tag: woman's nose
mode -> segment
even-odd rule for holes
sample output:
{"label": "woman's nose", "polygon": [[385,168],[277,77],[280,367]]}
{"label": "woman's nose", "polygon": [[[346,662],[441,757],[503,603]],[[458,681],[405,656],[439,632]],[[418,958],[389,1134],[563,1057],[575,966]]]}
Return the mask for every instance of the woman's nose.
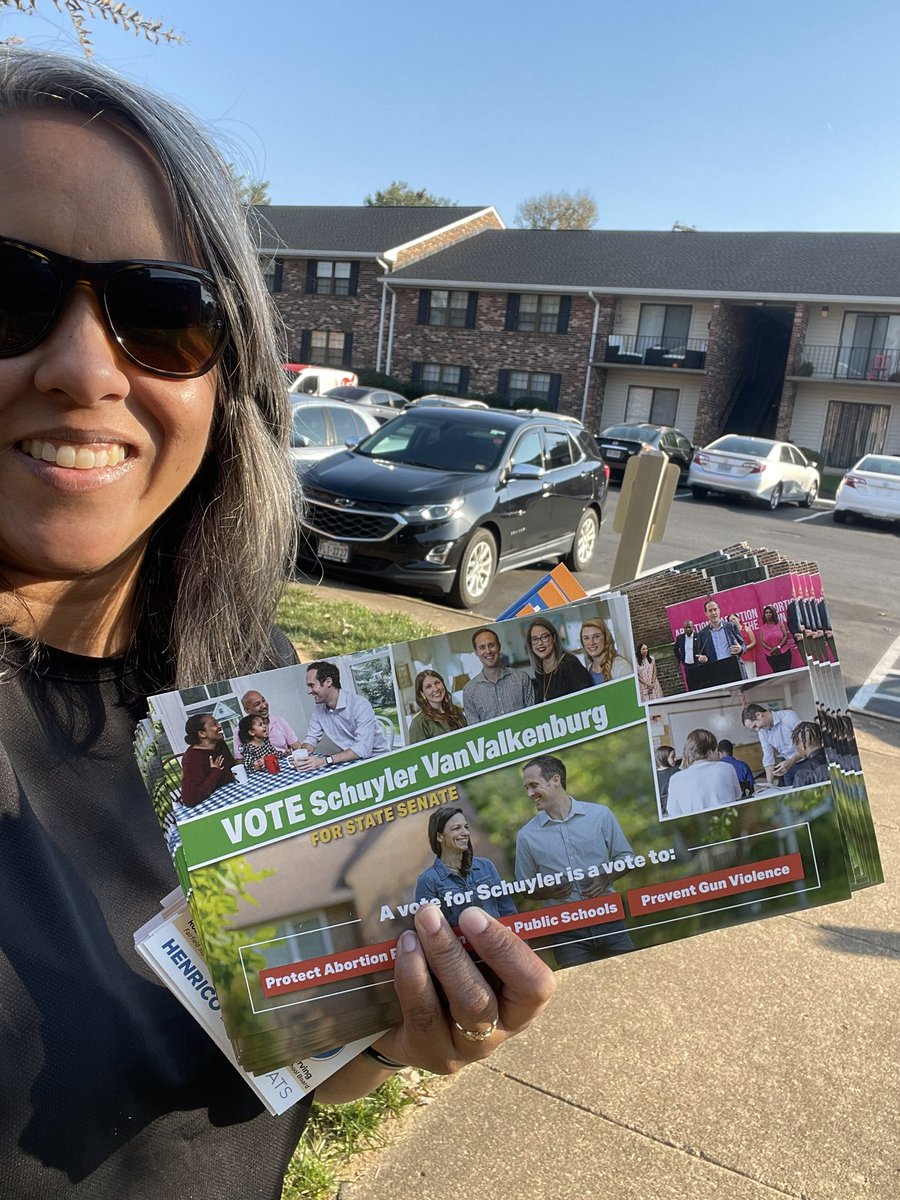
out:
{"label": "woman's nose", "polygon": [[122,355],[101,314],[97,297],[86,287],[76,286],[72,291],[53,329],[36,349],[37,361],[34,374],[34,386],[42,393],[63,395],[77,405],[92,405],[99,402],[122,400],[130,393],[130,382],[122,367]]}

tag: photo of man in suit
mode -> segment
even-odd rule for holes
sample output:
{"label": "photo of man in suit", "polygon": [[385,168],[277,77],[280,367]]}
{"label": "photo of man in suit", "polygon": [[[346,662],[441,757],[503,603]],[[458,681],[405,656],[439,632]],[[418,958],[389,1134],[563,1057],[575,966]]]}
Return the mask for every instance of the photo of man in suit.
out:
{"label": "photo of man in suit", "polygon": [[747,648],[735,624],[722,619],[720,609],[716,600],[711,598],[706,602],[704,610],[708,624],[699,634],[698,661],[702,663],[702,668],[696,675],[697,681],[694,687],[710,687],[741,681],[740,656]]}
{"label": "photo of man in suit", "polygon": [[697,668],[708,661],[706,656],[699,653],[700,643],[700,636],[696,633],[693,621],[689,619],[684,622],[683,632],[678,634],[673,645],[674,656],[684,670],[685,682],[689,691],[705,685],[697,681]]}

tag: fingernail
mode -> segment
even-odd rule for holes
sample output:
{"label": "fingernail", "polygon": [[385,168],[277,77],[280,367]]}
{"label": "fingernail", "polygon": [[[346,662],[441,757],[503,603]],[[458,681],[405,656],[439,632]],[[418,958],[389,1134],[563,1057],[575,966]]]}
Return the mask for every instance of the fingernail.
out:
{"label": "fingernail", "polygon": [[419,910],[417,917],[417,923],[419,927],[429,934],[436,934],[440,929],[443,922],[443,918],[437,905],[427,904]]}
{"label": "fingernail", "polygon": [[418,946],[418,940],[416,934],[411,930],[407,930],[401,935],[398,944],[399,951],[405,954],[410,954],[415,952]]}
{"label": "fingernail", "polygon": [[488,928],[489,922],[487,915],[481,908],[474,906],[464,910],[460,917],[460,927],[464,928],[464,932],[476,935],[483,932]]}

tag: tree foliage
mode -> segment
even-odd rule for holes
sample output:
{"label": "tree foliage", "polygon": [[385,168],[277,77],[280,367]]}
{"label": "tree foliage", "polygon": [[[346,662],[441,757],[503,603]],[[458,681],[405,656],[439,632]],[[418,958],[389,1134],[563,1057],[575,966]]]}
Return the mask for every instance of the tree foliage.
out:
{"label": "tree foliage", "polygon": [[413,189],[405,180],[394,180],[387,188],[381,189],[370,195],[366,195],[364,199],[365,205],[374,207],[391,206],[411,206],[426,207],[449,206],[455,205],[455,201],[443,196],[436,196],[424,189]]}
{"label": "tree foliage", "polygon": [[227,164],[232,178],[233,184],[241,204],[248,207],[254,205],[269,205],[271,201],[268,191],[269,181],[254,179],[240,171],[232,161]]}
{"label": "tree foliage", "polygon": [[518,226],[533,229],[588,229],[593,227],[598,217],[597,203],[586,189],[571,193],[563,191],[530,197],[519,204],[515,213]]}
{"label": "tree foliage", "polygon": [[[93,51],[87,20],[99,17],[155,44],[161,41],[180,44],[184,39],[172,29],[164,29],[161,21],[145,17],[141,13],[118,0],[51,0],[57,11],[68,16],[73,24],[81,49],[86,57],[92,57]],[[39,0],[0,0],[0,8],[9,8],[25,13],[36,13]],[[22,39],[9,39],[16,42]]]}

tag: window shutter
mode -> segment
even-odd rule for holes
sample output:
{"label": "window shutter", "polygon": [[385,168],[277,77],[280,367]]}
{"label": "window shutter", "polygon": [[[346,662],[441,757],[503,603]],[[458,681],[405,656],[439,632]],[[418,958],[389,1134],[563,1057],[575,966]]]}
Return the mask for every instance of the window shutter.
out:
{"label": "window shutter", "polygon": [[519,295],[512,293],[508,295],[505,329],[508,331],[516,329],[518,321],[519,303]]}
{"label": "window shutter", "polygon": [[561,375],[557,373],[550,376],[550,384],[548,392],[548,400],[552,411],[558,411],[561,380]]}
{"label": "window shutter", "polygon": [[306,364],[310,362],[310,330],[306,329],[301,331],[300,348],[300,362]]}
{"label": "window shutter", "polygon": [[284,265],[282,261],[276,260],[274,264],[274,269],[272,279],[272,293],[282,292],[283,287],[283,269]]}
{"label": "window shutter", "polygon": [[317,278],[316,274],[317,264],[316,260],[307,260],[305,292],[308,294],[313,294],[316,292]]}
{"label": "window shutter", "polygon": [[411,382],[416,385],[421,385],[422,363],[420,362],[412,362],[411,378]]}
{"label": "window shutter", "polygon": [[510,371],[500,369],[498,373],[497,394],[503,397],[507,397],[509,392],[510,376]]}
{"label": "window shutter", "polygon": [[474,291],[469,291],[468,296],[465,327],[471,329],[476,328],[478,293]]}
{"label": "window shutter", "polygon": [[459,395],[464,396],[467,394],[469,388],[470,368],[469,366],[464,366],[460,368],[459,383],[458,388]]}
{"label": "window shutter", "polygon": [[352,363],[353,332],[346,332],[344,335],[344,344],[342,356],[342,366],[347,368],[351,367]]}
{"label": "window shutter", "polygon": [[428,324],[430,304],[430,289],[420,289],[417,319],[417,325],[423,325]]}
{"label": "window shutter", "polygon": [[357,261],[352,261],[350,268],[349,291],[349,296],[356,296],[358,291],[359,276],[360,270],[360,263]]}
{"label": "window shutter", "polygon": [[571,296],[562,296],[560,300],[558,313],[557,330],[557,334],[567,334],[571,307]]}

